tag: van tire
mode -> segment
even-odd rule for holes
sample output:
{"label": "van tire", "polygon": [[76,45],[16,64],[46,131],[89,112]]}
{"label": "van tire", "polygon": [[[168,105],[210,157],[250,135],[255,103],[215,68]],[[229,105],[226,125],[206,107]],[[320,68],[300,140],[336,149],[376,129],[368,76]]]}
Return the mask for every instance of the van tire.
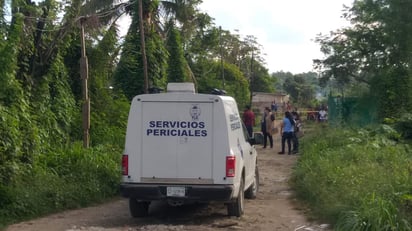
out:
{"label": "van tire", "polygon": [[245,198],[250,199],[255,199],[259,190],[259,172],[258,167],[256,164],[255,171],[254,180],[253,182],[247,190],[246,190],[245,194]]}
{"label": "van tire", "polygon": [[129,206],[130,212],[132,217],[144,217],[148,215],[149,205],[151,203],[147,202],[141,202],[134,198],[130,198],[129,201]]}
{"label": "van tire", "polygon": [[239,217],[243,215],[244,211],[244,180],[242,176],[240,183],[239,192],[237,198],[232,202],[227,204],[227,209],[229,217],[230,216],[234,216]]}

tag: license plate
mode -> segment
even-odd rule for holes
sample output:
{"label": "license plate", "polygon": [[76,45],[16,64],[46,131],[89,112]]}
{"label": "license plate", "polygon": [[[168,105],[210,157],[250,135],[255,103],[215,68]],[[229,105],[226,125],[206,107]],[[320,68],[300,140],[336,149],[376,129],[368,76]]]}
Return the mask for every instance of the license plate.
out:
{"label": "license plate", "polygon": [[185,187],[167,187],[167,196],[172,197],[184,197],[185,195],[186,190]]}

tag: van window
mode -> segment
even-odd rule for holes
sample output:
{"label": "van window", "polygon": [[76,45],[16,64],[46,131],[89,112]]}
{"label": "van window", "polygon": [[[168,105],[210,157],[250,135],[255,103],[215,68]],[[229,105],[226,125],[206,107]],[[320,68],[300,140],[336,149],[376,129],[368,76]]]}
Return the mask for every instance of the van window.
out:
{"label": "van window", "polygon": [[242,120],[241,124],[242,122],[242,129],[245,140],[246,141],[247,141],[252,137],[249,137],[249,135],[247,131],[247,129]]}

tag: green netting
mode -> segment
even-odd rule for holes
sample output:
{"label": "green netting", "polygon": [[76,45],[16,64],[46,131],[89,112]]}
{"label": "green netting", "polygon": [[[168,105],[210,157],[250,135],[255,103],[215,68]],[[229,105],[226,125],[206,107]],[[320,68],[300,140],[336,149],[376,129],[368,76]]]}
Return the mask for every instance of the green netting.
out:
{"label": "green netting", "polygon": [[377,113],[377,104],[376,99],[365,97],[350,97],[332,96],[328,96],[328,120],[331,125],[335,125],[350,124],[354,125],[363,126],[374,123],[378,122]]}

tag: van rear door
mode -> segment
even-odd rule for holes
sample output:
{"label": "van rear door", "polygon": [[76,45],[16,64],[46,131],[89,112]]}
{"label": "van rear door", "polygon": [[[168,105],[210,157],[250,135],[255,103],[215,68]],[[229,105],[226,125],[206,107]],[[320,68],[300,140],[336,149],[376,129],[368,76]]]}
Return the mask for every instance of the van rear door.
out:
{"label": "van rear door", "polygon": [[212,147],[213,106],[212,102],[147,102],[142,102],[142,128],[141,167],[140,165],[142,182],[173,183],[212,183],[212,161],[213,151]]}

